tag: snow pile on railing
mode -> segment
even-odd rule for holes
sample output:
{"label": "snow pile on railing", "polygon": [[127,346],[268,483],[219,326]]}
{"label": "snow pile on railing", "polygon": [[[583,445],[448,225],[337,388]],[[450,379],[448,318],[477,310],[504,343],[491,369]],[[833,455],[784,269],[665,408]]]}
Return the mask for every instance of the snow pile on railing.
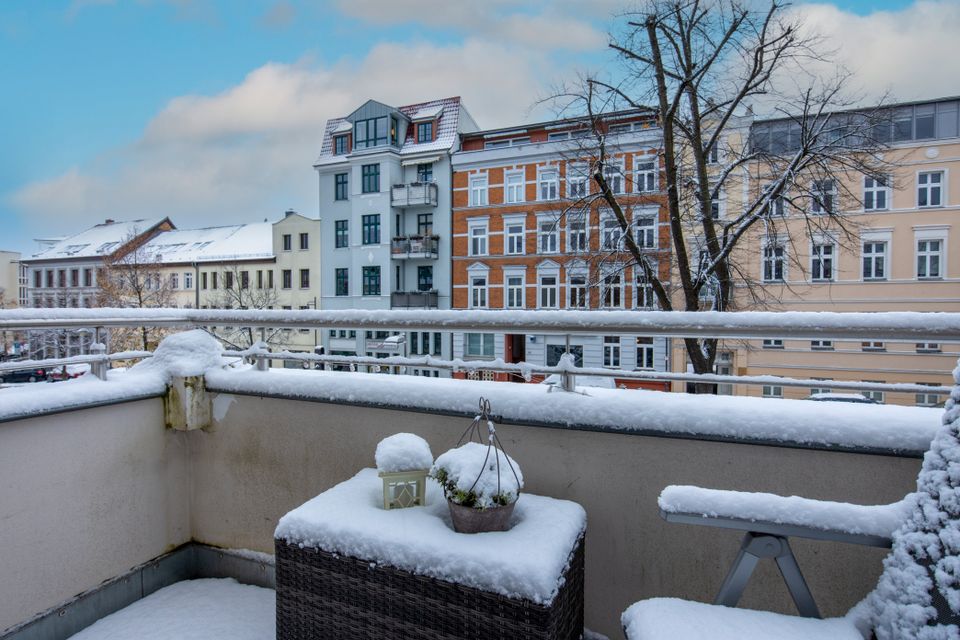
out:
{"label": "snow pile on railing", "polygon": [[75,379],[49,384],[37,383],[0,390],[0,420],[7,421],[36,415],[104,404],[159,396],[164,394],[171,376],[200,375],[212,368],[223,366],[222,345],[205,331],[195,330],[169,336],[158,346],[152,358],[141,362],[126,370],[108,371],[108,380],[102,381],[90,373]]}
{"label": "snow pile on railing", "polygon": [[645,433],[652,435],[677,435],[781,443],[875,449],[886,451],[920,453],[926,451],[940,421],[942,410],[888,405],[867,405],[731,396],[696,395],[650,391],[590,388],[581,393],[549,392],[549,385],[475,381],[357,373],[273,369],[267,372],[219,369],[207,372],[207,386],[210,390],[365,405],[448,412],[473,416],[479,396],[489,398],[499,418],[507,422]]}
{"label": "snow pile on railing", "polygon": [[916,504],[912,494],[898,502],[886,505],[862,505],[809,499],[796,496],[787,497],[773,494],[706,489],[694,486],[670,485],[662,491],[658,500],[659,508],[668,513],[698,514],[708,517],[721,517],[799,526],[855,534],[865,534],[890,538]]}

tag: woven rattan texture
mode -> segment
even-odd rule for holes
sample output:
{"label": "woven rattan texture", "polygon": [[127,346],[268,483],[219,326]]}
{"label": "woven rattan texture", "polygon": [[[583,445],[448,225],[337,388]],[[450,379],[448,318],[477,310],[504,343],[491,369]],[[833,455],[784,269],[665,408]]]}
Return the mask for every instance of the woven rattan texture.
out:
{"label": "woven rattan texture", "polygon": [[277,640],[451,640],[458,639],[481,640],[575,640],[581,637],[583,629],[584,545],[582,536],[578,541],[563,577],[563,583],[550,607],[524,600],[511,598],[461,585],[311,548],[276,540]]}

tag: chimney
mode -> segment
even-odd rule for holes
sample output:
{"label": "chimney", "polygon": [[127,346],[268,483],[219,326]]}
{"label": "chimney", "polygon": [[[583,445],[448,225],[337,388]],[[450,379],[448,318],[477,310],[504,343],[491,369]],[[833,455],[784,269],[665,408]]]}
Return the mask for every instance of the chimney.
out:
{"label": "chimney", "polygon": [[296,214],[296,211],[292,209],[289,209],[285,211],[285,218],[290,216]]}
{"label": "chimney", "polygon": [[107,218],[104,224],[111,224],[115,223],[115,220],[110,218]]}

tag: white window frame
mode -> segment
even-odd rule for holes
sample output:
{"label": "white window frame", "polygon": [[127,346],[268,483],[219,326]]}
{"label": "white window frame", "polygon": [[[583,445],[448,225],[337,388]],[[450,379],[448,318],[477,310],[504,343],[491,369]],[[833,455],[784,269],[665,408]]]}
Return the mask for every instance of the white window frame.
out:
{"label": "white window frame", "polygon": [[812,351],[831,351],[835,350],[833,340],[821,339],[817,340],[810,340],[810,347]]}
{"label": "white window frame", "polygon": [[[526,269],[523,267],[504,267],[503,272],[504,304],[504,308],[509,309],[522,309],[526,308]],[[510,279],[520,279],[519,292],[519,304],[511,304],[512,292],[516,293],[517,287],[511,286]]]}
{"label": "white window frame", "polygon": [[603,368],[621,368],[622,364],[622,352],[620,336],[603,336]]}
{"label": "white window frame", "polygon": [[504,202],[510,204],[521,203],[525,202],[525,174],[523,170],[517,171],[506,171],[504,175]]}
{"label": "white window frame", "polygon": [[762,385],[762,397],[766,398],[783,399],[783,387],[779,385]]}
{"label": "white window frame", "polygon": [[487,206],[489,202],[488,191],[488,174],[470,175],[468,184],[469,186],[469,206],[475,207],[478,206]]}
{"label": "white window frame", "polygon": [[[891,205],[892,191],[890,187],[890,180],[888,176],[884,176],[880,178],[865,175],[862,182],[863,190],[862,196],[863,204],[863,211],[868,212],[889,210]],[[878,196],[882,196],[884,201],[884,206],[877,206]],[[868,195],[873,202],[868,207]]]}
{"label": "white window frame", "polygon": [[[638,336],[635,339],[635,369],[642,370],[651,370],[655,368],[655,342],[652,337]],[[646,365],[647,361],[649,361],[650,365]],[[641,358],[641,352],[643,355]]]}
{"label": "white window frame", "polygon": [[483,218],[481,219],[468,219],[468,256],[489,256],[489,218]]}
{"label": "white window frame", "polygon": [[[945,239],[938,237],[917,237],[915,240],[915,278],[918,280],[941,280],[945,278],[944,273]],[[937,275],[933,276],[930,273],[933,262],[931,259],[936,255]],[[920,275],[920,259],[924,260],[926,275]],[[931,250],[929,246],[932,242],[938,243],[938,247],[936,251]],[[925,245],[921,250],[921,242]]]}
{"label": "white window frame", "polygon": [[[603,309],[621,309],[625,308],[625,278],[624,269],[617,267],[602,271],[600,281],[600,307]],[[619,279],[619,283],[614,283],[614,286],[610,287],[607,280],[611,278]],[[610,301],[608,302],[608,295],[610,295]]]}
{"label": "white window frame", "polygon": [[184,272],[183,277],[184,289],[189,290],[193,290],[193,278],[194,274],[191,272]]}
{"label": "white window frame", "polygon": [[[474,309],[485,309],[489,308],[489,274],[486,272],[469,273],[469,308]],[[477,285],[481,279],[482,283]]]}
{"label": "white window frame", "polygon": [[[659,214],[659,210],[655,208],[651,209],[642,208],[640,209],[634,209],[633,217],[635,229],[635,239],[638,246],[642,249],[656,249],[658,246]],[[641,220],[646,220],[648,219],[652,220],[652,224],[640,224]]]}
{"label": "white window frame", "polygon": [[[560,253],[560,227],[557,215],[553,214],[537,216],[537,253],[547,255],[556,254]],[[544,239],[553,236],[553,241],[549,243],[551,245],[544,249]]]}
{"label": "white window frame", "polygon": [[604,166],[604,176],[612,193],[619,195],[625,193],[626,181],[626,176],[624,168],[624,159],[607,162]]}
{"label": "white window frame", "polygon": [[[811,215],[827,215],[836,214],[839,208],[838,195],[836,180],[832,178],[824,178],[826,179],[813,181],[810,187],[811,194],[810,211]],[[821,200],[825,199],[828,195],[830,198],[830,206],[827,208],[821,208],[821,204],[814,195],[819,195]],[[828,191],[823,191],[818,188],[825,182],[831,182],[831,189]]]}
{"label": "white window frame", "polygon": [[[568,266],[567,270],[567,308],[572,309],[590,309],[590,291],[589,272],[587,266],[582,266],[576,267]],[[574,305],[574,292],[582,289],[583,293],[583,305]],[[583,285],[573,285],[573,278],[583,279]]]}
{"label": "white window frame", "polygon": [[784,349],[784,339],[776,339],[770,338],[768,339],[762,339],[762,349]]}
{"label": "white window frame", "polygon": [[[586,197],[590,191],[590,181],[588,165],[584,163],[567,163],[567,199],[577,199]],[[574,188],[578,184],[581,188]]]}
{"label": "white window frame", "polygon": [[[837,244],[832,238],[816,238],[812,240],[810,247],[810,276],[812,282],[832,282],[836,280],[837,262]],[[827,266],[829,266],[829,274],[824,275]],[[819,266],[819,276],[815,275],[817,272]]]}
{"label": "white window frame", "polygon": [[[763,242],[761,248],[761,281],[765,283],[786,283],[788,278],[787,261],[787,245],[785,241],[770,239]],[[782,252],[781,258],[780,256],[782,279],[773,278],[769,279],[766,276],[766,265],[769,258],[766,255],[767,249],[781,248]],[[774,267],[777,260],[773,255],[769,259],[773,261]],[[775,273],[775,267],[772,272]]]}
{"label": "white window frame", "polygon": [[[504,255],[525,255],[526,219],[526,214],[519,214],[517,215],[509,215],[503,216],[504,234],[504,245],[503,247]],[[510,232],[511,227],[520,226],[520,234]]]}
{"label": "white window frame", "polygon": [[[568,213],[566,216],[567,220],[566,239],[566,250],[571,253],[581,253],[589,251],[589,213],[573,214]],[[583,241],[583,247],[575,247],[573,243],[574,238],[582,235]],[[574,224],[582,225],[581,233],[573,233],[572,228]]]}
{"label": "white window frame", "polygon": [[658,162],[655,156],[635,156],[634,161],[634,192],[639,194],[654,193],[658,192]]}
{"label": "white window frame", "polygon": [[[463,342],[463,352],[465,358],[475,359],[496,358],[496,345],[495,334],[478,332],[464,333]],[[479,343],[481,354],[471,353],[469,349],[470,342],[469,335],[481,335]],[[492,347],[490,354],[485,353],[487,344]]]}
{"label": "white window frame", "polygon": [[537,174],[537,201],[550,201],[559,199],[559,168],[555,166],[539,168]]}
{"label": "white window frame", "polygon": [[[946,196],[947,172],[943,169],[918,171],[916,176],[917,194],[916,200],[917,208],[943,208],[946,204]],[[932,176],[939,175],[939,182],[933,183],[928,180],[925,184],[921,183],[921,176]],[[937,204],[930,204],[931,196],[935,190],[937,190],[938,200]],[[927,198],[927,204],[923,205],[920,204],[920,196],[921,192],[926,192]]]}
{"label": "white window frame", "polygon": [[[659,307],[655,292],[652,285],[645,277],[643,269],[638,265],[634,265],[634,296],[633,305],[635,309],[655,310]],[[658,264],[654,262],[650,264],[651,271],[658,274]]]}
{"label": "white window frame", "polygon": [[[542,309],[556,309],[560,307],[560,272],[558,266],[552,266],[537,269],[537,308]],[[554,286],[545,286],[543,282],[544,278],[553,278]],[[545,292],[548,298],[546,305],[544,298]],[[551,288],[553,291],[552,296],[548,294]]]}
{"label": "white window frame", "polygon": [[[865,282],[887,281],[889,277],[889,241],[885,238],[880,238],[862,237],[861,242],[861,258],[860,262],[861,272],[861,279]],[[876,276],[878,260],[881,266],[882,276]],[[882,246],[882,252],[875,252],[874,247],[878,245]],[[866,266],[869,261],[871,275],[867,275],[867,270]],[[866,250],[868,245],[872,246],[869,255]]]}
{"label": "white window frame", "polygon": [[623,245],[623,232],[613,212],[609,211],[602,211],[599,220],[599,243],[601,251],[618,251],[622,249]]}

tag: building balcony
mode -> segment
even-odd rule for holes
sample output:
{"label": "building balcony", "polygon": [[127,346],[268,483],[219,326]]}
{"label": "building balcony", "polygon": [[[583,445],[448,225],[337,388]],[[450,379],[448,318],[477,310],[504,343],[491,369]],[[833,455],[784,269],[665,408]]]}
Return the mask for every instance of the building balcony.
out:
{"label": "building balcony", "polygon": [[404,208],[421,206],[436,207],[438,203],[438,187],[436,183],[430,182],[413,182],[413,183],[393,185],[391,191],[391,205],[395,207],[400,207]]}
{"label": "building balcony", "polygon": [[[253,311],[161,309],[25,309],[0,312],[0,331],[82,327],[162,327],[171,333],[156,351],[84,356],[47,363],[90,363],[93,373],[73,380],[0,389],[0,577],[0,638],[64,640],[117,610],[154,626],[150,636],[174,638],[187,621],[210,628],[209,640],[273,635],[274,533],[281,516],[372,464],[375,443],[400,431],[425,437],[435,456],[451,448],[475,416],[480,396],[489,399],[500,439],[522,468],[528,492],[577,502],[587,510],[585,627],[614,639],[621,637],[620,614],[635,599],[664,595],[711,602],[740,547],[740,531],[672,523],[659,512],[658,497],[665,487],[683,482],[871,505],[894,503],[916,489],[922,455],[941,425],[941,409],[576,387],[569,393],[551,385],[366,374],[362,366],[434,368],[451,371],[489,370],[533,374],[626,376],[631,373],[522,363],[449,361],[423,356],[376,358],[270,352],[262,347],[227,351],[204,331],[174,332],[213,326],[317,330],[503,332],[512,334],[714,336],[735,340],[769,338],[935,342],[952,346],[960,341],[959,314],[871,314],[598,312],[528,311]],[[790,544],[824,616],[841,616],[875,587],[887,549],[796,537]],[[794,611],[777,573],[762,565],[741,603],[751,609]],[[180,583],[190,579],[228,577],[266,590],[256,598],[230,597],[240,585],[219,581],[223,602],[204,591],[211,583]],[[158,589],[181,584],[183,597],[164,610],[135,608]],[[771,378],[707,375],[700,381],[769,386]],[[327,364],[327,369],[270,369],[271,359]],[[698,377],[684,372],[635,372],[631,375],[687,382]],[[330,369],[336,363],[355,363],[360,370],[342,373]],[[242,634],[218,621],[236,614]],[[142,363],[110,371],[111,361]],[[810,382],[779,378],[779,384],[809,386]]]}
{"label": "building balcony", "polygon": [[391,307],[400,309],[413,308],[436,309],[438,306],[438,291],[413,291],[411,292],[393,292],[391,295]]}
{"label": "building balcony", "polygon": [[440,239],[439,235],[411,235],[407,236],[393,237],[391,245],[391,254],[394,259],[434,259],[438,258],[438,254]]}

